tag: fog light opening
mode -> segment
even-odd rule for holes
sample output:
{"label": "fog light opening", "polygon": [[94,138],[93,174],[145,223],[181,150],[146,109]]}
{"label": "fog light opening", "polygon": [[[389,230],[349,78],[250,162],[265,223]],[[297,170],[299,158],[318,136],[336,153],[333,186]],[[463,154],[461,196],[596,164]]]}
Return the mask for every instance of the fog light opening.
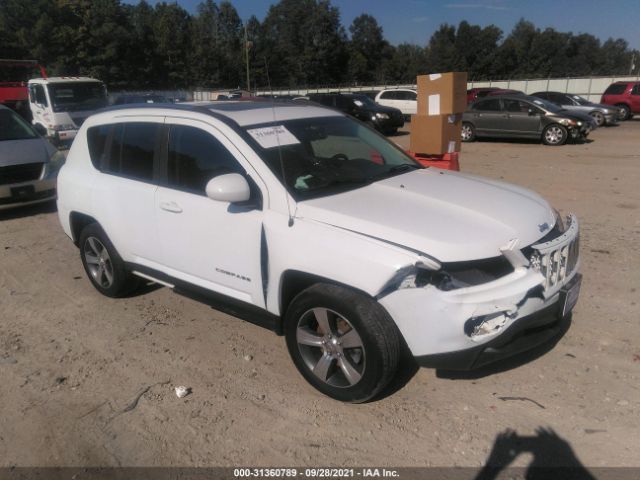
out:
{"label": "fog light opening", "polygon": [[503,328],[507,321],[507,315],[503,312],[502,312],[477,317],[473,317],[465,322],[464,327],[464,331],[467,336],[474,340],[478,340],[498,333]]}

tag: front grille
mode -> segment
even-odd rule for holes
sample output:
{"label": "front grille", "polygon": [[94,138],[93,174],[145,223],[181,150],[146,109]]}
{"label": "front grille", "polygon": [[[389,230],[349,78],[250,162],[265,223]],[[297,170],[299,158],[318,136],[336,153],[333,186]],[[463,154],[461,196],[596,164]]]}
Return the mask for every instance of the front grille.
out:
{"label": "front grille", "polygon": [[40,178],[44,163],[31,163],[29,164],[15,165],[3,167],[0,167],[0,185],[14,184],[36,180]]}
{"label": "front grille", "polygon": [[556,248],[542,251],[535,249],[531,257],[531,263],[534,268],[538,269],[545,279],[543,286],[545,290],[549,290],[563,283],[568,276],[574,271],[577,265],[579,257],[579,236],[576,235],[573,239],[566,243],[562,244]]}

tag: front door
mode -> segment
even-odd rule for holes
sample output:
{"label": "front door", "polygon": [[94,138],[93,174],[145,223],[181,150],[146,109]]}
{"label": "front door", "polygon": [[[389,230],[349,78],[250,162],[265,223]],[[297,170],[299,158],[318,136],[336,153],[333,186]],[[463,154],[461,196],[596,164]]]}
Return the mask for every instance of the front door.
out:
{"label": "front door", "polygon": [[525,135],[538,136],[541,124],[541,115],[539,109],[526,102],[514,99],[502,99],[503,105],[506,116],[503,127],[506,133],[520,136]]}
{"label": "front door", "polygon": [[[263,214],[261,207],[248,207],[212,200],[205,195],[205,188],[208,181],[216,176],[229,173],[240,173],[248,178],[254,172],[246,160],[227,138],[212,126],[198,121],[167,117],[168,138],[164,174],[156,195],[156,206],[159,238],[162,244],[164,270],[170,275],[190,283],[261,307],[265,306],[263,285],[261,275],[261,234]],[[265,187],[256,186],[254,195],[260,196]]]}

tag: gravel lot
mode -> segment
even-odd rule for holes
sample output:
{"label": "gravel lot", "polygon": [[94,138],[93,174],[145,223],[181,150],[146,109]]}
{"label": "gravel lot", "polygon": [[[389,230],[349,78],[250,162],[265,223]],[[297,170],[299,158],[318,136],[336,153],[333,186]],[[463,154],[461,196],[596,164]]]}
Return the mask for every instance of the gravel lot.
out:
{"label": "gravel lot", "polygon": [[[161,288],[150,288],[131,298],[115,300],[100,296],[86,279],[76,248],[62,232],[53,205],[0,213],[0,466],[371,466],[478,466],[487,461],[495,444],[494,458],[511,449],[514,465],[579,462],[587,466],[640,466],[639,328],[640,301],[640,120],[593,132],[590,143],[551,148],[529,142],[485,141],[463,145],[461,170],[517,183],[538,191],[564,213],[575,212],[581,220],[582,292],[570,330],[551,352],[475,375],[459,376],[423,369],[392,396],[364,405],[344,405],[321,396],[303,381],[288,358],[283,338]],[[175,385],[189,385],[194,393],[181,400],[172,392]],[[408,147],[408,136],[400,133],[392,139]]]}

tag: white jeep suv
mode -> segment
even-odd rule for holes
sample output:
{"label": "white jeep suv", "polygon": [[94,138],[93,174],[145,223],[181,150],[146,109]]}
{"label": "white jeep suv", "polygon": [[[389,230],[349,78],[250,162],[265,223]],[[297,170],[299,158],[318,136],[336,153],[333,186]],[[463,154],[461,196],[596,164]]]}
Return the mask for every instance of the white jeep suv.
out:
{"label": "white jeep suv", "polygon": [[92,284],[104,295],[115,297],[130,293],[140,278],[160,284],[283,334],[293,362],[307,381],[324,394],[343,401],[363,402],[379,394],[397,373],[402,354],[409,351],[419,365],[450,369],[471,369],[542,344],[551,344],[565,331],[578,295],[578,222],[572,215],[564,222],[543,198],[523,188],[469,175],[422,167],[396,146],[360,122],[334,110],[306,104],[241,101],[185,105],[157,105],[110,108],[89,118],[81,127],[58,178],[58,212],[63,229],[79,248],[81,260]]}

